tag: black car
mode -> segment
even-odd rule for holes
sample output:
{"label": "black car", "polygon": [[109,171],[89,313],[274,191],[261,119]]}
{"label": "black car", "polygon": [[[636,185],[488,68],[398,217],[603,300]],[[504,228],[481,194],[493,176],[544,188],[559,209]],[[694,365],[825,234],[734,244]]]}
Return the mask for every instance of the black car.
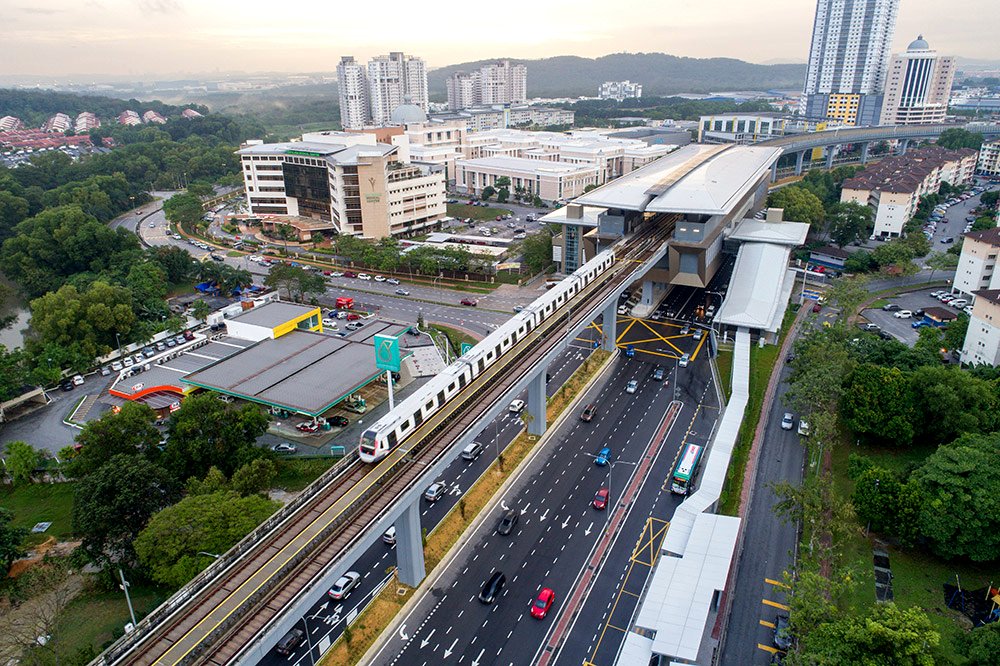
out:
{"label": "black car", "polygon": [[346,417],[338,415],[334,415],[329,418],[328,421],[332,426],[337,427],[348,427],[349,421]]}
{"label": "black car", "polygon": [[508,509],[502,516],[496,528],[497,533],[505,536],[511,534],[518,521],[519,517],[518,512],[514,509]]}
{"label": "black car", "polygon": [[302,644],[305,638],[305,633],[303,629],[297,628],[293,628],[279,641],[275,649],[279,654],[286,655],[290,655],[294,652],[296,648]]}
{"label": "black car", "polygon": [[68,379],[63,381],[60,386],[62,390],[67,392],[74,390],[74,385],[72,380]]}
{"label": "black car", "polygon": [[775,621],[775,625],[773,635],[773,644],[781,650],[788,650],[791,646],[792,638],[788,615],[778,615]]}
{"label": "black car", "polygon": [[665,372],[662,366],[657,366],[653,371],[652,375],[652,379],[658,381],[662,381],[665,376]]}
{"label": "black car", "polygon": [[901,309],[899,305],[894,303],[890,303],[883,306],[883,311],[897,311]]}
{"label": "black car", "polygon": [[485,604],[492,604],[499,597],[503,590],[506,580],[504,574],[499,571],[495,571],[491,576],[484,584],[482,589],[478,597],[481,602]]}

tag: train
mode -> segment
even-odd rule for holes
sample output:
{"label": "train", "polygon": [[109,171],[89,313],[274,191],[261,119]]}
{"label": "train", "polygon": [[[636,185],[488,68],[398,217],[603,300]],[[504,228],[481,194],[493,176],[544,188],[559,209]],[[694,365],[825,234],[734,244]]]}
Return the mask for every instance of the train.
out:
{"label": "train", "polygon": [[613,248],[601,252],[491,333],[465,354],[407,398],[362,433],[359,445],[359,459],[365,463],[376,463],[388,455],[427,420],[442,409],[469,384],[497,362],[527,335],[556,313],[570,299],[609,270],[615,263],[615,252]]}

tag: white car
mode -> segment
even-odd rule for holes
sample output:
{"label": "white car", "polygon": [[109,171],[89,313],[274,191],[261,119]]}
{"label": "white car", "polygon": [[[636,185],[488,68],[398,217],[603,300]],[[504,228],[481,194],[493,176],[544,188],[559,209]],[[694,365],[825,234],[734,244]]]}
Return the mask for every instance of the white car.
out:
{"label": "white car", "polygon": [[899,310],[892,315],[896,318],[907,319],[912,318],[912,311],[908,310]]}
{"label": "white car", "polygon": [[344,273],[340,271],[333,271],[330,275],[330,277],[334,277],[336,278],[343,277]]}
{"label": "white car", "polygon": [[625,392],[629,394],[633,394],[636,393],[638,386],[637,380],[630,380],[626,386]]}
{"label": "white car", "polygon": [[809,424],[806,420],[800,419],[797,431],[798,435],[805,437],[809,436],[810,428]]}
{"label": "white car", "polygon": [[400,283],[399,279],[393,278],[389,278],[385,281],[389,284],[394,285],[399,285]]}
{"label": "white car", "polygon": [[328,591],[328,595],[331,599],[338,600],[346,599],[354,588],[360,583],[361,577],[359,573],[353,571],[349,571],[335,582],[332,588]]}
{"label": "white car", "polygon": [[963,307],[963,312],[968,315],[971,316],[973,311],[973,307],[970,305]]}
{"label": "white car", "polygon": [[362,273],[358,275],[358,279],[367,281],[371,281],[372,280],[372,276],[368,274]]}
{"label": "white car", "polygon": [[116,372],[120,371],[124,368],[122,362],[118,361],[114,361],[111,365],[111,369]]}
{"label": "white car", "polygon": [[791,412],[786,412],[783,416],[781,423],[781,428],[784,430],[792,430],[794,423],[794,418]]}
{"label": "white car", "polygon": [[379,282],[385,282],[386,280],[385,276],[380,275],[376,275],[375,277],[374,275],[374,281]]}
{"label": "white car", "polygon": [[135,364],[132,358],[130,357],[125,357],[123,360],[124,367],[131,367]]}
{"label": "white car", "polygon": [[75,375],[72,379],[73,385],[76,386],[80,386],[84,384],[84,380],[83,376],[79,375]]}
{"label": "white car", "polygon": [[517,414],[523,410],[525,406],[525,401],[517,399],[510,404],[509,408],[509,412]]}
{"label": "white car", "polygon": [[684,353],[678,362],[680,367],[688,367],[690,360],[690,354]]}
{"label": "white car", "polygon": [[322,319],[322,324],[325,329],[329,329],[335,331],[339,328],[335,320],[327,318]]}

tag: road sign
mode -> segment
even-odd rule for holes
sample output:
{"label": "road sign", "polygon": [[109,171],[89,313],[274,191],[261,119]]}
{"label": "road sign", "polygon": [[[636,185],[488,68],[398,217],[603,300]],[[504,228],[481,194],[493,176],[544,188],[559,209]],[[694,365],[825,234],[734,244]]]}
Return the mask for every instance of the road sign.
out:
{"label": "road sign", "polygon": [[474,345],[470,343],[466,342],[462,342],[460,349],[460,355],[465,355],[468,351],[472,349]]}
{"label": "road sign", "polygon": [[380,334],[375,334],[374,341],[376,367],[383,370],[388,370],[394,372],[400,372],[400,365],[401,361],[398,337]]}

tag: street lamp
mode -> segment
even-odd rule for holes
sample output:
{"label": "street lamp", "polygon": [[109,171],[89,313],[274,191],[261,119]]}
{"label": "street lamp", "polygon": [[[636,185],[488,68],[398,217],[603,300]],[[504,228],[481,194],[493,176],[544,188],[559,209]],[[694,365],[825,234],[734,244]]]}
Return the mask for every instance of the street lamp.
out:
{"label": "street lamp", "polygon": [[118,348],[119,354],[119,360],[121,360],[123,355],[122,354],[122,350],[120,341],[120,337],[118,332],[115,333],[116,343]]}
{"label": "street lamp", "polygon": [[135,616],[128,589],[131,584],[125,579],[123,571],[120,567],[119,571],[121,582],[120,588],[124,591],[132,623],[133,631],[137,624],[137,621]]}
{"label": "street lamp", "polygon": [[[310,664],[315,665],[315,658],[313,655],[313,647],[311,642],[311,638],[309,635],[309,631],[307,618],[304,614],[301,619],[305,628],[305,634],[307,645],[308,650],[310,658]],[[347,624],[345,619],[344,627],[347,628]]]}
{"label": "street lamp", "polygon": [[[609,460],[607,465],[608,469],[608,500],[610,504],[614,497],[612,490],[612,470],[615,465],[622,464],[637,466],[638,462],[619,460],[615,460],[613,461]],[[599,456],[595,454],[587,453],[585,454],[595,459]],[[611,510],[609,506],[608,513],[608,521],[610,521]]]}
{"label": "street lamp", "polygon": [[204,555],[217,559],[221,557],[221,555],[204,551],[199,551],[196,554],[200,555]]}

